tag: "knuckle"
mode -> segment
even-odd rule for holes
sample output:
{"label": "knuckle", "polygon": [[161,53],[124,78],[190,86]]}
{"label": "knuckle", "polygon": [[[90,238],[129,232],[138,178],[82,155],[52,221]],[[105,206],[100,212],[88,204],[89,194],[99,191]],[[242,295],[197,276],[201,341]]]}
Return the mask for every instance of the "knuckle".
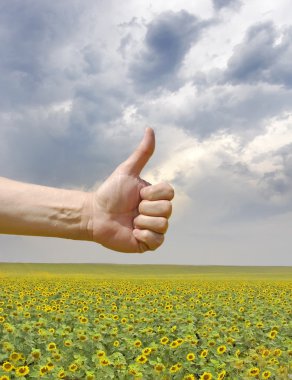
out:
{"label": "knuckle", "polygon": [[139,205],[138,209],[139,213],[143,213],[145,210],[145,206],[147,206],[147,202],[146,200],[142,200]]}
{"label": "knuckle", "polygon": [[159,230],[162,232],[166,232],[166,231],[168,227],[168,220],[165,218],[161,217],[160,219],[159,217]]}
{"label": "knuckle", "polygon": [[163,244],[164,240],[164,235],[162,234],[160,234],[156,236],[156,244],[157,244],[156,248],[157,248]]}
{"label": "knuckle", "polygon": [[165,193],[166,198],[170,200],[173,199],[174,195],[174,191],[173,187],[168,183],[164,182],[160,184],[161,188],[161,192],[162,191],[164,195]]}
{"label": "knuckle", "polygon": [[148,196],[148,200],[151,201],[155,201],[156,197],[155,194],[155,190],[152,186],[152,188],[149,188],[147,196]]}
{"label": "knuckle", "polygon": [[137,228],[139,225],[139,220],[140,222],[139,214],[138,216],[134,218],[133,223],[134,228]]}
{"label": "knuckle", "polygon": [[[143,200],[152,200],[153,196],[153,186],[151,185],[144,187],[141,191],[140,193],[142,197],[143,198],[147,198]],[[145,206],[145,203],[144,204]]]}
{"label": "knuckle", "polygon": [[172,188],[169,184],[168,187],[168,195],[169,199],[173,199],[174,195],[174,191],[173,186]]}
{"label": "knuckle", "polygon": [[171,215],[172,211],[172,205],[170,201],[165,200],[164,202],[163,209],[164,207],[164,212],[167,218],[168,217]]}
{"label": "knuckle", "polygon": [[150,231],[145,231],[146,233],[147,238],[146,238],[148,250],[152,251],[156,250],[159,246],[161,246],[164,240],[164,235],[159,233],[154,233]]}
{"label": "knuckle", "polygon": [[139,244],[139,248],[137,249],[139,249],[138,253],[142,254],[145,253],[145,252],[150,250],[148,246],[144,242],[140,242]]}

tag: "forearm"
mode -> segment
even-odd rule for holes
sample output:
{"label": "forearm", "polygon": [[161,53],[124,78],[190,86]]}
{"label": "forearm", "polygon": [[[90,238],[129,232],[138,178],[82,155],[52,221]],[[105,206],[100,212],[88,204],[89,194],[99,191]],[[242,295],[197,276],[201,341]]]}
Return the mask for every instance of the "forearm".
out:
{"label": "forearm", "polygon": [[82,191],[68,190],[36,185],[17,182],[0,177],[0,233],[22,235],[45,236],[84,240],[90,240],[90,235],[88,231],[88,224],[90,217],[90,194]]}

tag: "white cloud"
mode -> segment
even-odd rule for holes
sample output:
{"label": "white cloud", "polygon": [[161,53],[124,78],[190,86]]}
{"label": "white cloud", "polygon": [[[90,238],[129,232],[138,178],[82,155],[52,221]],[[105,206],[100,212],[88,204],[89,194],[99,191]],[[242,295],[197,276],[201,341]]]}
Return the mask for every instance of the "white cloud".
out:
{"label": "white cloud", "polygon": [[282,169],[283,161],[279,152],[282,147],[292,143],[292,115],[287,113],[283,118],[270,120],[264,131],[255,137],[252,141],[248,143],[243,151],[242,156],[243,160],[248,163],[252,170],[260,174],[271,171]]}

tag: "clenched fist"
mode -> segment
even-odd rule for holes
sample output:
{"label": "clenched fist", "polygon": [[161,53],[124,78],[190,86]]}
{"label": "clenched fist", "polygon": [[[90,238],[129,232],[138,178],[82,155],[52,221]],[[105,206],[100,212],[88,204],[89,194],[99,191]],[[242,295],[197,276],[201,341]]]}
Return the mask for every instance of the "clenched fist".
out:
{"label": "clenched fist", "polygon": [[163,183],[152,185],[140,178],[140,173],[150,158],[154,151],[155,145],[155,137],[154,132],[151,128],[147,128],[143,140],[137,148],[127,160],[118,166],[112,174],[91,197],[92,216],[88,225],[92,235],[92,239],[97,242],[110,249],[122,252],[144,252],[148,250],[154,250],[162,244],[168,227],[168,218],[170,217],[172,209],[171,201],[174,195],[174,190],[169,184]]}

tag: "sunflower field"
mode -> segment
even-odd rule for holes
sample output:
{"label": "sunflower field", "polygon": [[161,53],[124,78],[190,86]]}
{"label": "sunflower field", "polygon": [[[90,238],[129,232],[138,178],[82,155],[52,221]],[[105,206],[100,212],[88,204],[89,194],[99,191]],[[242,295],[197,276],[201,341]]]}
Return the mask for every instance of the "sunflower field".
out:
{"label": "sunflower field", "polygon": [[171,276],[166,273],[162,276],[135,276],[136,270],[132,274],[122,275],[116,274],[109,276],[91,273],[71,273],[62,274],[47,272],[20,274],[6,273],[0,266],[0,380],[7,380],[20,378],[29,379],[101,380],[106,379],[166,379],[208,380],[237,379],[268,379],[279,380],[292,378],[292,351],[291,342],[292,330],[291,305],[292,282],[286,278],[236,277],[199,275]]}

